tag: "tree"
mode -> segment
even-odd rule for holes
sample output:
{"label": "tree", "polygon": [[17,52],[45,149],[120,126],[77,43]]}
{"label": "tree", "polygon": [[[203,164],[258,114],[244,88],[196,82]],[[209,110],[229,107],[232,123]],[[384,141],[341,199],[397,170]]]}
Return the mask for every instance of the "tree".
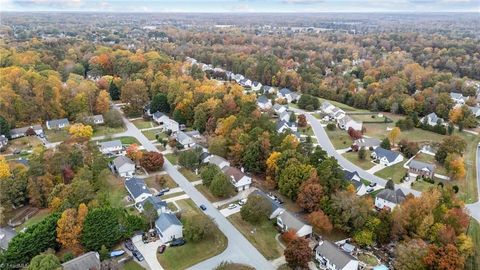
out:
{"label": "tree", "polygon": [[148,103],[149,99],[146,85],[143,80],[138,79],[134,81],[129,81],[124,84],[121,91],[121,98],[122,102],[127,103],[125,110],[126,114],[130,116],[137,116],[142,114],[144,106]]}
{"label": "tree", "polygon": [[9,137],[10,135],[10,125],[6,119],[2,116],[0,116],[0,135],[5,135],[3,136]]}
{"label": "tree", "polygon": [[390,141],[387,137],[383,139],[380,145],[380,147],[381,147],[385,149],[389,150],[391,149],[391,145]]}
{"label": "tree", "polygon": [[123,118],[122,120],[122,115],[116,110],[108,110],[104,115],[104,121],[106,126],[113,128],[123,127],[124,125]]}
{"label": "tree", "polygon": [[185,151],[181,151],[179,155],[178,162],[180,165],[191,170],[197,169],[200,164],[200,156],[202,152],[200,148],[196,148],[194,149],[190,149]]}
{"label": "tree", "polygon": [[306,127],[307,125],[307,120],[305,115],[304,114],[300,114],[298,117],[298,126],[301,127]]}
{"label": "tree", "polygon": [[365,147],[362,146],[359,150],[358,153],[358,158],[361,160],[365,160],[366,156],[366,151]]}
{"label": "tree", "polygon": [[120,228],[117,216],[117,212],[112,208],[96,208],[89,211],[85,219],[83,231],[81,241],[84,246],[87,250],[100,250],[101,246],[104,245],[108,248],[111,248],[118,241],[121,236]]}
{"label": "tree", "polygon": [[371,213],[373,205],[371,198],[365,197],[358,197],[355,192],[343,191],[338,191],[331,196],[331,208],[332,212],[329,216],[331,217],[336,227],[342,229],[346,231],[353,231],[357,230],[362,229]]}
{"label": "tree", "polygon": [[235,192],[235,189],[232,183],[231,183],[226,175],[222,173],[217,173],[214,177],[209,187],[210,190],[214,196],[221,197],[227,197],[231,195]]}
{"label": "tree", "polygon": [[183,219],[184,228],[183,229],[183,234],[186,239],[191,241],[196,242],[203,240],[213,235],[216,228],[215,224],[209,216],[197,214],[198,215],[188,216]]}
{"label": "tree", "polygon": [[201,175],[203,185],[209,187],[214,178],[217,174],[219,174],[223,173],[216,165],[212,164],[208,164],[202,168],[201,171],[200,175]]}
{"label": "tree", "polygon": [[82,250],[80,243],[80,237],[78,227],[76,221],[77,211],[71,208],[64,211],[61,216],[57,223],[57,242],[61,244],[64,248],[68,249],[74,253],[79,254]]}
{"label": "tree", "polygon": [[136,162],[140,161],[141,160],[143,156],[143,152],[139,150],[138,145],[134,143],[134,144],[129,145],[126,150],[126,156],[132,160]]}
{"label": "tree", "polygon": [[306,211],[309,212],[313,212],[319,208],[319,204],[323,197],[323,189],[321,185],[316,181],[312,181],[310,180],[305,182],[300,186],[296,203]]}
{"label": "tree", "polygon": [[142,215],[149,221],[150,229],[152,229],[154,221],[158,218],[158,214],[157,211],[153,205],[150,201],[146,201],[143,206],[143,210]]}
{"label": "tree", "polygon": [[308,220],[316,230],[322,233],[329,234],[333,228],[333,226],[328,216],[321,210],[316,210],[318,211],[313,212],[308,215]]}
{"label": "tree", "polygon": [[447,137],[443,139],[442,143],[436,153],[435,158],[437,161],[443,164],[448,154],[457,154],[461,156],[462,156],[466,148],[467,144],[465,140],[460,137],[456,135],[452,135]]}
{"label": "tree", "polygon": [[400,243],[396,248],[395,253],[395,259],[394,263],[395,269],[404,270],[426,270],[427,268],[423,260],[427,252],[427,244],[423,240],[419,239],[413,239],[408,241]]}
{"label": "tree", "polygon": [[396,139],[400,136],[401,132],[400,128],[396,127],[395,127],[389,132],[388,137],[389,141],[393,144],[391,145],[395,145],[395,143]]}
{"label": "tree", "polygon": [[302,94],[298,102],[298,104],[299,108],[304,109],[310,110],[311,111],[316,110],[320,107],[320,103],[318,99],[318,98],[311,96],[313,95],[306,94]]}
{"label": "tree", "polygon": [[308,240],[302,238],[298,238],[294,240],[289,244],[288,244],[284,252],[285,258],[289,267],[293,269],[301,268],[303,269],[308,267],[308,263],[312,258],[312,251],[308,244]]}
{"label": "tree", "polygon": [[456,180],[465,178],[466,173],[464,159],[460,156],[456,154],[448,154],[445,160],[445,167],[451,178]]}
{"label": "tree", "polygon": [[349,127],[347,132],[350,137],[354,140],[355,140],[359,139],[363,137],[362,132],[354,129],[351,127]]}
{"label": "tree", "polygon": [[79,138],[90,139],[93,135],[93,128],[89,125],[85,125],[81,123],[77,123],[70,126],[69,131],[70,135],[75,138]]}
{"label": "tree", "polygon": [[253,142],[248,144],[243,154],[242,159],[243,164],[247,171],[254,173],[259,173],[265,170],[265,158],[263,149],[260,141],[255,141]]}
{"label": "tree", "polygon": [[286,232],[281,233],[281,237],[282,239],[287,245],[297,238],[299,237],[296,234],[295,230],[289,229],[291,230],[284,231]]}
{"label": "tree", "polygon": [[44,253],[33,257],[28,266],[28,270],[46,270],[61,269],[61,265],[59,259],[54,255],[56,254],[48,253]]}
{"label": "tree", "polygon": [[108,92],[104,90],[101,90],[99,93],[96,101],[95,110],[98,114],[105,114],[110,108],[110,96]]}
{"label": "tree", "polygon": [[164,158],[162,154],[155,151],[150,151],[143,154],[140,160],[140,165],[149,171],[157,171],[163,167],[164,162]]}
{"label": "tree", "polygon": [[385,189],[395,190],[395,185],[392,179],[389,179],[386,184],[385,187]]}
{"label": "tree", "polygon": [[113,79],[110,83],[109,88],[109,92],[111,99],[115,101],[120,99],[120,90],[114,82]]}
{"label": "tree", "polygon": [[169,113],[170,111],[170,104],[169,106],[167,95],[166,95],[162,93],[159,93],[154,96],[150,105],[150,112],[153,113],[157,112],[158,111],[166,113]]}
{"label": "tree", "polygon": [[102,261],[108,259],[110,257],[110,253],[106,246],[104,245],[102,245],[99,251],[100,259]]}
{"label": "tree", "polygon": [[241,207],[240,212],[242,219],[254,224],[256,224],[269,217],[270,213],[272,210],[271,205],[262,195],[253,194],[248,197],[247,201],[244,206]]}
{"label": "tree", "polygon": [[453,244],[448,244],[444,246],[439,247],[431,243],[429,246],[427,255],[424,258],[424,263],[431,269],[445,270],[458,269],[464,269],[464,264],[465,260],[463,256],[459,253],[457,248]]}
{"label": "tree", "polygon": [[302,183],[308,179],[311,175],[314,169],[310,165],[302,164],[295,160],[292,160],[292,162],[288,162],[286,167],[281,171],[278,184],[280,192],[288,197],[292,199],[296,199],[297,197],[298,190]]}
{"label": "tree", "polygon": [[4,156],[0,156],[0,179],[5,178],[7,178],[11,176],[11,173],[9,165]]}

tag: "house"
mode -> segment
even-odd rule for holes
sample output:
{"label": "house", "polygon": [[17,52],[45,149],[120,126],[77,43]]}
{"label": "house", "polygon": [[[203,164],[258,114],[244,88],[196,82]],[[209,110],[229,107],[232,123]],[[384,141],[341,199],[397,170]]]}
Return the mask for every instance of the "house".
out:
{"label": "house", "polygon": [[428,124],[426,125],[432,126],[436,126],[437,124],[444,125],[444,120],[436,115],[437,114],[433,112],[420,119],[421,123]]}
{"label": "house", "polygon": [[286,99],[288,103],[292,102],[294,100],[292,96],[292,91],[287,88],[283,88],[277,93],[277,97],[279,98],[283,98]]}
{"label": "house", "polygon": [[141,203],[141,202],[145,201],[148,197],[152,196],[152,194],[146,185],[143,179],[133,177],[131,178],[124,180],[124,184],[131,198],[134,200],[135,204]]}
{"label": "house", "polygon": [[386,166],[391,166],[400,162],[403,161],[403,156],[399,153],[389,150],[385,149],[381,147],[376,147],[370,156],[380,164],[382,164]]}
{"label": "house", "polygon": [[480,108],[479,106],[471,107],[469,105],[469,108],[475,117],[478,117],[476,118],[480,117]]}
{"label": "house", "polygon": [[242,80],[246,78],[242,75],[240,74],[235,74],[234,76],[233,74],[233,79],[238,83]]}
{"label": "house", "polygon": [[166,121],[168,121],[169,117],[163,113],[158,111],[152,114],[152,120],[154,121],[161,126],[163,126]]}
{"label": "house", "polygon": [[51,130],[52,129],[62,129],[70,125],[69,121],[67,118],[63,118],[61,119],[57,119],[46,121],[46,123],[47,129]]}
{"label": "house", "polygon": [[262,87],[262,84],[260,82],[254,81],[251,86],[251,90],[254,91],[260,91]]}
{"label": "house", "polygon": [[183,238],[183,226],[179,219],[177,218],[175,214],[169,213],[161,213],[155,222],[155,227],[161,241],[165,243],[169,242],[175,239]]}
{"label": "house", "polygon": [[298,128],[296,123],[294,122],[289,122],[281,120],[277,120],[276,125],[276,129],[278,133],[282,133],[286,131],[286,130],[290,130],[293,132],[297,132]]}
{"label": "house", "polygon": [[291,112],[285,111],[284,111],[278,115],[279,119],[279,120],[287,122],[290,122],[291,114]]}
{"label": "house", "polygon": [[180,126],[179,123],[172,119],[169,118],[165,120],[163,124],[163,130],[165,131],[169,131],[173,133],[178,132],[180,130]]}
{"label": "house", "polygon": [[112,162],[111,160],[110,166],[112,170],[112,171],[117,172],[119,176],[124,177],[132,177],[135,172],[135,164],[132,160],[127,157],[123,156],[117,156]]}
{"label": "house", "polygon": [[331,111],[336,107],[334,106],[330,103],[327,101],[326,101],[322,103],[320,108],[322,112],[327,113],[325,114],[329,114],[333,112]]}
{"label": "house", "polygon": [[469,98],[464,96],[460,93],[456,93],[452,92],[450,94],[451,99],[458,105],[464,105],[468,99]]}
{"label": "house", "polygon": [[271,101],[266,96],[262,95],[263,96],[258,97],[257,102],[257,106],[262,110],[267,110],[271,109],[272,105]]}
{"label": "house", "polygon": [[376,195],[375,200],[375,207],[378,209],[384,209],[393,210],[396,206],[400,204],[405,200],[406,196],[401,189],[393,190],[389,189],[385,189],[383,190],[382,190]]}
{"label": "house", "polygon": [[6,250],[8,247],[9,243],[13,238],[16,234],[15,230],[9,227],[1,227],[0,230],[0,251],[2,250]]}
{"label": "house", "polygon": [[253,191],[249,196],[260,196],[262,197],[271,204],[271,207],[270,212],[268,218],[271,219],[275,218],[281,214],[281,213],[286,210],[282,208],[279,202],[276,201],[269,196],[267,194],[260,190],[257,189]]}
{"label": "house", "polygon": [[98,115],[89,116],[85,117],[85,122],[94,125],[100,125],[104,124],[104,120],[103,115],[100,114]]}
{"label": "house", "polygon": [[277,102],[275,105],[274,103],[273,109],[276,114],[279,115],[286,111],[287,111],[287,107],[279,104]]}
{"label": "house", "polygon": [[359,175],[356,171],[352,172],[347,170],[343,170],[344,174],[344,179],[355,188],[356,192],[356,194],[360,196],[366,194],[367,187],[361,181],[361,179]]}
{"label": "house", "polygon": [[352,119],[351,117],[347,115],[343,115],[343,117],[337,120],[337,123],[340,129],[347,130],[348,130],[351,128],[358,131],[361,131],[363,126],[362,122],[358,122]]}
{"label": "house", "polygon": [[193,138],[197,138],[198,139],[202,137],[199,131],[197,130],[191,130],[193,131],[189,131],[183,132],[187,135]]}
{"label": "house", "polygon": [[345,112],[342,110],[336,107],[334,107],[331,111],[330,115],[333,119],[337,120],[337,121],[345,116]]}
{"label": "house", "polygon": [[91,251],[84,254],[62,264],[62,266],[63,270],[97,270],[101,269],[101,265],[99,252]]}
{"label": "house", "polygon": [[352,256],[348,253],[342,250],[337,246],[333,243],[327,240],[321,240],[315,250],[315,259],[319,262],[322,269],[337,270],[357,270],[359,267],[359,261]]}
{"label": "house", "polygon": [[430,178],[433,178],[435,171],[436,166],[434,164],[428,163],[423,162],[415,160],[411,160],[408,165],[410,174],[417,175]]}
{"label": "house", "polygon": [[296,231],[295,232],[298,237],[307,237],[311,235],[312,233],[312,226],[309,225],[305,223],[287,211],[283,211],[280,215],[277,216],[276,221],[277,226],[279,226],[283,232],[290,230]]}
{"label": "house", "polygon": [[222,169],[225,175],[230,179],[232,183],[235,187],[237,191],[242,191],[248,189],[250,186],[252,181],[251,177],[247,176],[243,171],[243,167],[241,170],[237,168],[228,166]]}
{"label": "house", "polygon": [[111,155],[116,155],[120,154],[123,150],[123,146],[120,140],[112,140],[114,141],[110,141],[98,143],[99,149],[102,154]]}
{"label": "house", "polygon": [[208,152],[204,151],[200,154],[199,158],[201,163],[207,163],[209,158],[212,155]]}
{"label": "house", "polygon": [[11,129],[10,132],[10,138],[13,139],[26,136],[29,135],[39,135],[43,134],[43,130],[41,126],[39,125],[32,125],[34,126],[30,126],[19,128]]}
{"label": "house", "polygon": [[5,148],[8,144],[8,138],[4,135],[0,135],[0,149],[1,149]]}
{"label": "house", "polygon": [[301,96],[301,95],[296,92],[293,92],[290,94],[292,102],[295,101],[295,102],[299,100]]}
{"label": "house", "polygon": [[239,83],[241,86],[246,87],[251,87],[252,85],[252,81],[248,79],[245,78],[241,80],[240,79]]}
{"label": "house", "polygon": [[211,164],[215,165],[219,168],[222,169],[226,167],[230,166],[230,163],[225,159],[217,155],[210,155],[212,156],[208,157],[208,163]]}
{"label": "house", "polygon": [[156,196],[148,196],[145,200],[140,202],[136,204],[135,205],[139,212],[143,212],[145,207],[146,202],[150,203],[157,212],[158,216],[159,215],[162,213],[170,211],[168,209],[167,203]]}
{"label": "house", "polygon": [[275,93],[275,88],[271,86],[264,85],[262,88],[263,93],[266,94],[271,94]]}
{"label": "house", "polygon": [[195,145],[195,141],[192,138],[182,131],[178,131],[176,134],[176,141],[181,144],[184,148],[189,148],[194,146]]}
{"label": "house", "polygon": [[359,149],[363,147],[366,149],[374,149],[379,146],[380,146],[381,142],[381,141],[375,138],[370,138],[364,137],[359,139],[358,139],[353,142],[353,145],[357,146]]}

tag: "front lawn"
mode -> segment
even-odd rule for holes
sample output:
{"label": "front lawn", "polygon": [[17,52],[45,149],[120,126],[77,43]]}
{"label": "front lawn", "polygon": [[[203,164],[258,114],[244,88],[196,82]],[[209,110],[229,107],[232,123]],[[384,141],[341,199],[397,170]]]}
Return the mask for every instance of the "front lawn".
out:
{"label": "front lawn", "polygon": [[469,270],[480,269],[480,225],[476,220],[472,218],[470,221],[470,224],[467,231],[468,237],[469,235],[472,239],[474,244],[474,252],[473,256],[469,257],[466,261],[465,265],[465,269]]}
{"label": "front lawn", "polygon": [[325,129],[326,132],[335,149],[344,149],[350,147],[352,144],[352,140],[350,136],[348,135],[346,131],[342,130],[337,127],[335,130],[331,131],[327,129]]}
{"label": "front lawn", "polygon": [[56,130],[47,130],[46,128],[45,133],[46,139],[50,142],[59,142],[67,140],[69,137],[68,131],[66,129]]}
{"label": "front lawn", "polygon": [[122,269],[125,270],[144,270],[144,268],[134,260],[132,259],[124,264]]}
{"label": "front lawn", "polygon": [[94,131],[93,135],[94,137],[99,136],[106,136],[115,134],[123,132],[126,130],[124,127],[113,128],[102,125],[100,125],[94,127]]}
{"label": "front lawn", "polygon": [[174,164],[172,165],[177,165],[178,163],[178,155],[171,153],[173,154],[168,154],[164,155],[165,158],[170,161],[170,163]]}
{"label": "front lawn", "polygon": [[375,175],[387,180],[390,178],[395,182],[393,183],[399,184],[401,179],[406,175],[407,171],[408,170],[403,167],[404,162],[403,161],[394,165],[386,167],[383,169],[375,173]]}
{"label": "front lawn", "polygon": [[366,150],[366,155],[364,160],[359,159],[358,154],[358,152],[351,151],[351,152],[344,153],[343,156],[348,160],[354,164],[365,170],[367,170],[373,167],[375,164],[371,162],[370,154],[370,150]]}
{"label": "front lawn", "polygon": [[186,194],[186,193],[182,191],[183,192],[178,192],[165,195],[161,196],[161,199],[164,200],[171,198],[178,197],[178,196]]}
{"label": "front lawn", "polygon": [[142,131],[143,134],[150,140],[154,140],[158,139],[156,137],[157,133],[159,137],[161,138],[165,138],[169,137],[164,133],[163,134],[162,129],[158,128],[160,129],[154,129]]}
{"label": "front lawn", "polygon": [[125,137],[117,137],[115,138],[111,137],[107,137],[101,140],[98,140],[98,142],[102,142],[116,140],[120,140],[123,145],[125,145],[136,144],[140,146],[140,142],[134,137],[127,136]]}
{"label": "front lawn", "polygon": [[272,221],[266,220],[257,225],[253,225],[250,223],[242,219],[240,213],[236,213],[228,217],[228,219],[255,247],[268,260],[274,259],[280,257],[284,251],[275,238],[278,233],[273,225]]}
{"label": "front lawn", "polygon": [[[171,176],[167,174],[162,174],[164,175],[159,175],[151,176],[145,179],[144,179],[147,186],[151,188],[155,188],[158,191],[165,187],[172,188],[178,187],[177,183],[173,180]],[[162,177],[167,180],[164,187],[161,187],[157,182],[157,178],[161,178]]]}
{"label": "front lawn", "polygon": [[297,129],[299,130],[299,131],[302,135],[306,135],[309,136],[314,137],[314,133],[311,127],[312,126],[308,126],[306,127]]}
{"label": "front lawn", "polygon": [[25,136],[27,137],[16,138],[18,139],[13,139],[8,141],[8,146],[4,154],[8,154],[13,153],[14,150],[20,150],[24,151],[27,150],[32,150],[38,146],[42,146],[43,145],[39,138],[36,136]]}
{"label": "front lawn", "polygon": [[[212,236],[208,238],[198,242],[187,241],[187,242],[184,246],[167,248],[163,254],[157,254],[157,258],[164,269],[185,269],[200,262],[217,255],[224,251],[226,249],[228,241],[221,231],[215,226],[214,232]],[[182,217],[198,214],[203,214],[191,199],[181,200],[177,202],[182,210]]]}
{"label": "front lawn", "polygon": [[224,198],[220,198],[213,195],[210,191],[208,187],[202,184],[198,185],[196,185],[195,188],[200,192],[211,202],[215,202],[223,200],[228,198],[229,197]]}
{"label": "front lawn", "polygon": [[183,167],[179,169],[179,170],[188,181],[192,182],[196,181],[201,180],[199,175],[197,175],[192,171],[186,168]]}
{"label": "front lawn", "polygon": [[133,120],[132,122],[137,128],[142,129],[150,128],[155,126],[157,125],[153,123],[155,122],[144,120],[146,119],[135,119],[137,120]]}

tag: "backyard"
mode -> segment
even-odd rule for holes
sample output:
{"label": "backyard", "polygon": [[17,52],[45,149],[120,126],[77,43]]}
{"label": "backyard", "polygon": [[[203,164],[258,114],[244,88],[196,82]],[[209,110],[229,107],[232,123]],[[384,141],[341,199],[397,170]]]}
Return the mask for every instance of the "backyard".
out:
{"label": "backyard", "polygon": [[124,137],[114,137],[116,138],[111,137],[107,137],[101,140],[98,140],[98,142],[102,142],[116,140],[120,140],[123,145],[127,145],[134,144],[140,145],[139,141],[134,137],[131,137],[128,136]]}
{"label": "backyard", "polygon": [[179,169],[179,171],[188,181],[192,182],[196,181],[201,180],[199,175],[197,175],[192,171],[186,168],[183,167]]}
{"label": "backyard", "polygon": [[67,140],[69,137],[69,135],[66,129],[62,129],[60,130],[44,130],[46,138],[49,142],[59,142]]}
{"label": "backyard", "polygon": [[250,241],[255,247],[258,250],[264,255],[267,260],[275,259],[281,256],[283,252],[283,249],[275,238],[278,233],[271,221],[265,219],[264,221],[257,225],[253,225],[250,223],[242,219],[240,213],[236,213],[228,217],[228,220]]}
{"label": "backyard", "polygon": [[[156,189],[158,191],[166,187],[171,188],[179,187],[178,186],[174,181],[170,175],[166,174],[161,174],[163,175],[157,175],[151,176],[145,179],[145,182],[148,187]],[[160,186],[160,184],[156,180],[160,178],[162,178],[166,181],[164,186]]]}
{"label": "backyard", "polygon": [[29,218],[29,219],[19,226],[14,229],[18,232],[19,232],[23,230],[23,229],[35,224],[39,223],[41,221],[47,216],[50,214],[50,210],[48,209],[40,209],[36,214]]}
{"label": "backyard", "polygon": [[391,120],[381,113],[375,113],[371,112],[373,113],[348,113],[349,116],[356,121],[365,122],[386,123],[390,121],[392,121]]}
{"label": "backyard", "polygon": [[368,150],[366,150],[366,155],[364,160],[361,160],[358,156],[358,152],[353,152],[355,151],[344,153],[343,155],[345,158],[354,164],[365,170],[367,170],[373,167],[375,164],[371,162],[370,153],[372,153]]}
{"label": "backyard", "polygon": [[[157,254],[157,258],[164,269],[185,269],[220,253],[227,248],[227,239],[219,229],[215,226],[213,235],[208,239],[204,239],[198,242],[187,241],[185,245],[178,247],[173,247],[167,248],[163,254]],[[182,213],[182,217],[199,214],[203,215],[203,214],[191,199],[177,201],[177,202],[181,209]]]}
{"label": "backyard", "polygon": [[403,165],[405,162],[405,160],[394,165],[386,167],[383,169],[375,173],[376,176],[378,176],[387,180],[391,178],[395,184],[399,184],[401,179],[406,175],[407,171],[408,170],[403,167]]}
{"label": "backyard", "polygon": [[27,136],[25,137],[9,140],[7,149],[6,150],[3,154],[10,154],[14,152],[12,151],[19,150],[23,150],[21,151],[29,150],[33,150],[35,147],[43,145],[39,138],[36,136]]}
{"label": "backyard", "polygon": [[326,132],[335,149],[344,149],[350,147],[352,143],[352,140],[348,134],[344,130],[340,130],[339,128],[334,129],[336,130],[331,131],[327,129],[325,129]]}
{"label": "backyard", "polygon": [[157,126],[154,122],[143,119],[135,119],[137,120],[133,120],[132,122],[138,129],[142,129],[151,128]]}

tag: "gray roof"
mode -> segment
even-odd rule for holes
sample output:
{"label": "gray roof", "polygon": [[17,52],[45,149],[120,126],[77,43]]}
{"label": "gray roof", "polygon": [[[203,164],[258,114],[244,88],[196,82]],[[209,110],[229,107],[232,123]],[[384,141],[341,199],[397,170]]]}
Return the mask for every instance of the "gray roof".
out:
{"label": "gray roof", "polygon": [[143,208],[147,201],[152,204],[155,209],[158,210],[163,208],[167,208],[167,203],[159,198],[155,196],[149,196],[146,200],[140,203],[142,206]]}
{"label": "gray roof", "polygon": [[433,172],[434,171],[436,166],[433,164],[419,161],[415,160],[411,160],[409,164],[408,163],[409,168],[412,168],[418,170],[422,170],[426,169],[431,172]]}
{"label": "gray roof", "polygon": [[266,104],[270,101],[269,100],[266,96],[262,95],[263,96],[258,97],[257,102],[262,104]]}
{"label": "gray roof", "polygon": [[99,146],[102,148],[111,148],[122,147],[122,144],[120,140],[111,140],[113,141],[108,141],[99,143]]}
{"label": "gray roof", "polygon": [[253,195],[257,195],[261,196],[267,200],[271,205],[271,212],[269,213],[272,213],[278,209],[279,208],[281,208],[281,205],[271,198],[267,196],[267,194],[262,191],[257,189],[258,190],[254,190],[249,196]]}
{"label": "gray roof", "polygon": [[125,164],[135,164],[130,158],[123,156],[117,156],[112,162],[117,169],[124,165]]}
{"label": "gray roof", "polygon": [[101,265],[99,253],[92,251],[89,252],[84,254],[73,259],[62,264],[64,270],[81,270],[100,269]]}
{"label": "gray roof", "polygon": [[10,131],[10,135],[23,134],[25,134],[28,129],[31,128],[36,131],[38,130],[42,130],[42,129],[41,125],[34,125],[32,126],[28,126],[19,128],[11,129]]}
{"label": "gray roof", "polygon": [[178,131],[176,135],[177,141],[178,141],[183,144],[189,144],[194,143],[193,139],[182,131]]}
{"label": "gray roof", "polygon": [[61,125],[69,125],[69,120],[67,118],[64,118],[60,119],[55,119],[47,121],[48,125],[51,127],[57,127]]}
{"label": "gray roof", "polygon": [[164,113],[158,111],[152,114],[153,118],[156,118],[157,119],[165,115]]}
{"label": "gray roof", "polygon": [[398,204],[402,203],[405,199],[406,197],[402,190],[401,189],[393,190],[389,189],[385,189],[381,191],[375,196],[380,198],[393,203]]}
{"label": "gray roof", "polygon": [[220,167],[220,164],[224,162],[225,162],[229,163],[228,162],[227,160],[217,155],[211,155],[211,157],[209,159],[209,163],[212,164],[216,165],[216,166]]}
{"label": "gray roof", "polygon": [[285,108],[286,110],[286,107],[277,103],[276,102],[273,106],[274,109],[277,110],[281,108]]}
{"label": "gray roof", "polygon": [[6,250],[8,247],[8,245],[9,243],[16,234],[15,230],[9,227],[4,227],[0,228],[0,249]]}
{"label": "gray roof", "polygon": [[202,161],[202,163],[205,159],[206,158],[210,156],[211,154],[207,152],[202,152],[200,155],[200,161]]}
{"label": "gray roof", "polygon": [[262,84],[261,83],[256,81],[255,80],[252,84],[253,86],[257,86]]}
{"label": "gray roof", "polygon": [[273,86],[263,85],[262,88],[264,92],[268,92],[272,87]]}
{"label": "gray roof", "polygon": [[321,108],[322,110],[326,109],[328,107],[333,106],[330,102],[326,101],[324,101],[323,103],[322,101]]}
{"label": "gray roof", "polygon": [[400,154],[396,152],[379,147],[377,147],[374,151],[378,159],[379,158],[385,157],[389,162],[393,162]]}
{"label": "gray roof", "polygon": [[355,260],[356,260],[354,257],[347,253],[341,250],[341,249],[331,242],[327,240],[323,240],[315,249],[316,253],[329,260],[330,264],[334,264],[335,265],[337,269],[341,269],[347,265],[350,261]]}
{"label": "gray roof", "polygon": [[103,122],[104,120],[103,115],[99,114],[97,115],[95,115],[86,117],[86,120],[89,121],[94,122],[92,123],[99,122]]}
{"label": "gray roof", "polygon": [[157,220],[155,222],[156,227],[161,231],[163,231],[167,230],[170,226],[177,225],[182,226],[182,224],[178,218],[177,219],[176,215],[169,213],[161,213]]}
{"label": "gray roof", "polygon": [[443,119],[439,118],[436,114],[436,113],[433,112],[429,114],[425,117],[427,118],[429,122],[436,123],[438,122],[439,119],[442,123],[443,121]]}
{"label": "gray roof", "polygon": [[284,96],[291,93],[290,89],[286,88],[282,88],[279,92],[282,96]]}
{"label": "gray roof", "polygon": [[[356,171],[352,172],[344,169],[343,171],[344,175],[344,178],[349,181],[353,180],[353,179],[356,175],[359,179],[360,178],[359,174]],[[358,182],[355,180],[354,180],[354,181]]]}
{"label": "gray roof", "polygon": [[376,147],[380,145],[381,143],[382,142],[378,139],[374,138],[370,138],[362,137],[364,138],[356,139],[354,143],[359,147],[365,147],[367,148],[372,147]]}
{"label": "gray roof", "polygon": [[451,92],[450,94],[451,98],[456,99],[461,99],[466,100],[468,97],[463,96],[461,93],[457,93]]}
{"label": "gray roof", "polygon": [[0,135],[0,142],[8,142],[8,139],[4,136],[6,135]]}
{"label": "gray roof", "polygon": [[307,225],[306,223],[299,219],[289,212],[287,211],[283,211],[279,216],[281,219],[284,225],[286,225],[289,229],[300,230],[302,227]]}
{"label": "gray roof", "polygon": [[141,194],[146,193],[150,193],[150,191],[146,185],[143,179],[141,179],[133,177],[124,181],[125,186],[134,199],[140,196]]}
{"label": "gray roof", "polygon": [[475,114],[479,113],[480,109],[480,107],[476,106],[474,107],[469,107],[469,109],[473,112],[471,113]]}

